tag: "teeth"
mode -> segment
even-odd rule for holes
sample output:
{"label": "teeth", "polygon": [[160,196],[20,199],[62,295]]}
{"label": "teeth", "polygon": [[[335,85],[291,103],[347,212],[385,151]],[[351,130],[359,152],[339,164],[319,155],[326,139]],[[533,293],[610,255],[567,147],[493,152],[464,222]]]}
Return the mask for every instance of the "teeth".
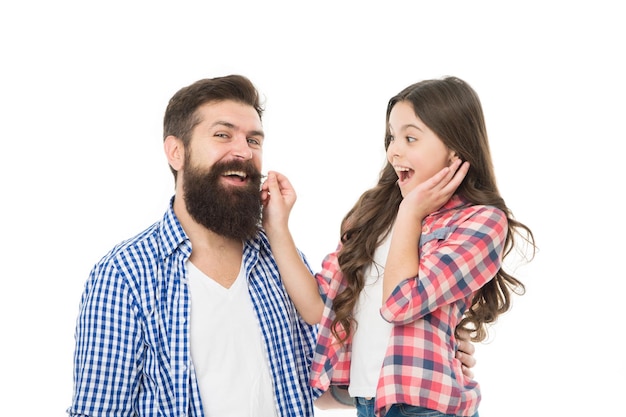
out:
{"label": "teeth", "polygon": [[404,167],[398,166],[394,166],[394,169],[397,171],[403,172],[407,172],[411,169]]}
{"label": "teeth", "polygon": [[226,171],[224,174],[224,176],[237,176],[245,178],[247,177],[246,173],[241,171]]}

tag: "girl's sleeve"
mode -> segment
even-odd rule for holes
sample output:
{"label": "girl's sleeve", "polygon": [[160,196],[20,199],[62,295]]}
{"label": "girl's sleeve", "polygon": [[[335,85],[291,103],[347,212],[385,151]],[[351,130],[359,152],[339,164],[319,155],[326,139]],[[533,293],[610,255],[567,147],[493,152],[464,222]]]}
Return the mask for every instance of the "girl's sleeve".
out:
{"label": "girl's sleeve", "polygon": [[501,210],[488,206],[474,206],[453,223],[422,235],[420,263],[418,277],[408,277],[397,286],[381,308],[381,315],[386,321],[398,324],[405,324],[416,320],[444,305],[469,297],[476,291],[492,279],[500,268],[503,249],[507,231],[507,218]]}
{"label": "girl's sleeve", "polygon": [[[340,270],[338,262],[338,253],[342,246],[340,243],[334,252],[327,255],[322,262],[322,270],[314,275],[317,281],[320,293],[325,304],[330,291],[332,283],[334,279],[340,279]],[[337,288],[336,284],[334,287]]]}

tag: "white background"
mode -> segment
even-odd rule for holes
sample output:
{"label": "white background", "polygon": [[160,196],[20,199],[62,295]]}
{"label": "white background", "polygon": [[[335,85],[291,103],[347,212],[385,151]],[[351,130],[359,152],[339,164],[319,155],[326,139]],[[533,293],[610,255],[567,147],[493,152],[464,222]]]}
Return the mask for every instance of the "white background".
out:
{"label": "white background", "polygon": [[[516,271],[527,286],[527,295],[514,299],[514,308],[496,324],[489,343],[478,346],[476,376],[483,388],[482,417],[611,414],[622,412],[626,370],[623,336],[624,258],[623,157],[626,81],[624,12],[618,11],[617,2],[360,1],[279,2],[49,1],[3,2],[0,8],[0,94],[2,222],[0,260],[1,379],[0,415],[63,416],[71,401],[73,334],[79,299],[91,266],[115,244],[161,218],[174,187],[162,150],[161,123],[166,103],[176,89],[202,78],[241,72],[251,78],[266,98],[264,170],[275,169],[289,175],[300,196],[291,223],[297,242],[317,270],[324,255],[336,247],[340,219],[363,191],[374,184],[383,161],[384,114],[387,100],[405,86],[422,79],[454,74],[466,80],[478,91],[484,107],[500,191],[518,219],[533,227],[540,250],[534,262]],[[319,416],[355,416],[353,412],[317,412]]]}

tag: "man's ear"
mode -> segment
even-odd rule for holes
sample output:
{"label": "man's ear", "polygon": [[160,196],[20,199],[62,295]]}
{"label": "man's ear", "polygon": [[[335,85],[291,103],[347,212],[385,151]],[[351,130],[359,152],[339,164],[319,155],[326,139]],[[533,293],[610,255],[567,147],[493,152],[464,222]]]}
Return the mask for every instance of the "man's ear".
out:
{"label": "man's ear", "polygon": [[164,143],[164,149],[166,157],[170,166],[176,171],[180,171],[184,164],[185,150],[182,140],[172,135],[170,135],[165,138]]}

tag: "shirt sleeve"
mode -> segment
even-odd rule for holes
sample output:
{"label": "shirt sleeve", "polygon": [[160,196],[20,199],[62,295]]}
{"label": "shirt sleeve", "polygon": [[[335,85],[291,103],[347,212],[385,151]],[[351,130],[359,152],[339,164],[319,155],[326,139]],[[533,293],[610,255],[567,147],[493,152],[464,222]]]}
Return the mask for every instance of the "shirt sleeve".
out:
{"label": "shirt sleeve", "polygon": [[68,411],[69,416],[85,415],[114,416],[132,416],[136,407],[134,403],[139,388],[141,360],[141,334],[133,302],[128,287],[117,271],[112,262],[98,264],[92,271],[82,296],[75,333],[76,345],[74,357],[74,391],[72,404]]}
{"label": "shirt sleeve", "polygon": [[317,281],[320,294],[325,304],[330,291],[333,280],[337,279],[341,279],[340,274],[341,274],[338,262],[338,254],[342,244],[339,244],[334,252],[327,255],[322,262],[322,270],[314,275]]}
{"label": "shirt sleeve", "polygon": [[462,213],[458,220],[442,228],[433,230],[429,235],[430,241],[422,241],[418,276],[408,278],[400,282],[380,310],[382,316],[386,321],[396,324],[406,324],[418,319],[442,306],[470,296],[494,277],[500,267],[503,248],[507,232],[507,219],[504,213],[495,207],[473,206]]}

